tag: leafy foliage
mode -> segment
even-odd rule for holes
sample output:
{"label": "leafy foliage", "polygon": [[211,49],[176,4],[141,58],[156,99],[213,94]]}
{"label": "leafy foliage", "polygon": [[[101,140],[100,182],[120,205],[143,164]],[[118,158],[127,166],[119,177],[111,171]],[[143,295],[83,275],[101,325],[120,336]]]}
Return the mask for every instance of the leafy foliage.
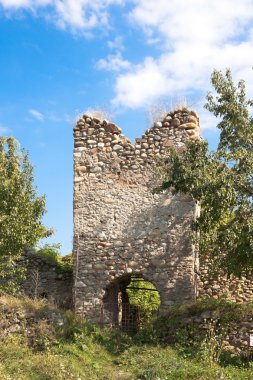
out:
{"label": "leafy foliage", "polygon": [[46,261],[51,264],[53,264],[58,272],[71,272],[73,269],[73,263],[72,254],[64,255],[66,256],[61,256],[61,250],[60,252],[61,244],[57,243],[53,243],[55,244],[45,244],[44,246],[37,250],[37,254],[43,258]]}
{"label": "leafy foliage", "polygon": [[46,244],[41,247],[37,250],[37,254],[44,258],[47,262],[52,264],[56,264],[59,256],[60,256],[61,252],[60,253],[61,244],[59,243],[54,243],[52,244]]}
{"label": "leafy foliage", "polygon": [[[127,290],[128,295],[130,304],[135,306],[139,311],[140,324],[146,325],[148,321],[150,321],[152,317],[158,309],[160,304],[160,298],[159,294],[156,290],[155,286],[150,282],[143,279],[137,279],[137,281],[132,279]],[[146,290],[150,288],[152,290]]]}
{"label": "leafy foliage", "polygon": [[44,246],[37,250],[37,254],[50,264],[54,265],[56,267],[56,271],[59,273],[64,272],[72,272],[73,268],[73,260],[71,252],[69,255],[61,256],[61,245],[60,243],[56,243],[54,244],[45,244]]}
{"label": "leafy foliage", "polygon": [[22,275],[23,271],[21,264],[17,265],[17,261],[25,249],[33,246],[41,237],[45,237],[47,234],[46,228],[41,224],[41,219],[45,211],[45,201],[44,197],[38,197],[33,184],[33,170],[26,153],[20,149],[16,140],[12,138],[0,138],[0,237],[0,291],[15,291],[16,286]]}
{"label": "leafy foliage", "polygon": [[200,253],[212,256],[215,262],[229,273],[240,275],[242,271],[252,270],[253,264],[253,159],[253,120],[250,112],[253,102],[246,98],[245,85],[244,81],[240,81],[236,87],[233,82],[231,73],[228,69],[224,76],[222,72],[214,71],[211,77],[212,84],[217,92],[216,96],[208,93],[206,108],[221,119],[217,127],[221,130],[218,150],[209,152],[207,142],[202,140],[187,143],[185,148],[180,154],[174,150],[169,151],[169,158],[164,174],[163,188],[173,187],[174,193],[189,193],[201,206],[201,212],[194,226],[195,237],[198,242]]}

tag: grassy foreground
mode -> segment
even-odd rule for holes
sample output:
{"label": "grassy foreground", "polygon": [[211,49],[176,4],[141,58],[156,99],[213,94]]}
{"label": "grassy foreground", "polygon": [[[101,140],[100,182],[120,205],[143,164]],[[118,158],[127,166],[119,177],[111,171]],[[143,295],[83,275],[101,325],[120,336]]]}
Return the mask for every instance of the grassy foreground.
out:
{"label": "grassy foreground", "polygon": [[[8,314],[11,308],[14,318],[18,309],[25,313],[35,313],[36,324],[32,327],[23,326],[21,331],[2,338],[0,342],[0,380],[84,380],[88,379],[121,380],[131,380],[135,379],[146,380],[188,379],[197,380],[226,379],[236,380],[253,379],[253,368],[246,369],[243,361],[230,362],[222,361],[218,364],[213,362],[209,344],[203,347],[195,345],[186,347],[180,340],[171,346],[164,342],[158,333],[157,328],[151,325],[147,329],[132,337],[120,331],[102,329],[92,324],[77,319],[70,313],[65,313],[65,324],[54,328],[43,319],[48,306],[41,302],[33,303],[29,301],[18,301],[12,298],[8,303]],[[0,323],[3,324],[3,312]]]}

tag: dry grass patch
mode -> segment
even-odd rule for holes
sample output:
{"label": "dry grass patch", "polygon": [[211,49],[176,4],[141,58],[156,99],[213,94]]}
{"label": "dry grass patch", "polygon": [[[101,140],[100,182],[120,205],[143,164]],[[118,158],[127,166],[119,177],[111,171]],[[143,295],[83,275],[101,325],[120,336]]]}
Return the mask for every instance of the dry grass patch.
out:
{"label": "dry grass patch", "polygon": [[2,295],[0,298],[0,311],[6,312],[6,311],[15,313],[16,312],[27,314],[31,314],[32,313],[37,314],[42,313],[46,310],[51,310],[55,309],[55,306],[47,300],[41,299],[37,299],[35,300],[28,297],[24,295],[21,295],[17,297],[9,295]]}

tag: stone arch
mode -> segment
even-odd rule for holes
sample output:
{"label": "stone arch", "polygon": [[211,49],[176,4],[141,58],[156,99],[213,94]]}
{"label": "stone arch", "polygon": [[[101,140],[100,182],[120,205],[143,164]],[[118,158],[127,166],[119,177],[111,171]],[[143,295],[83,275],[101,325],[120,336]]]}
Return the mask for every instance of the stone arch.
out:
{"label": "stone arch", "polygon": [[[104,290],[104,295],[102,301],[101,316],[101,320],[102,324],[107,325],[114,325],[125,328],[129,330],[138,330],[138,316],[142,305],[140,304],[137,306],[132,304],[129,296],[127,290],[133,288],[129,286],[138,281],[144,281],[151,285],[155,288],[149,291],[155,291],[159,294],[160,303],[161,305],[161,297],[159,291],[153,282],[144,275],[139,272],[135,272],[133,273],[126,273],[122,275],[117,277],[112,281],[108,284]],[[157,316],[160,306],[160,304],[157,310]],[[140,293],[144,290],[140,288]],[[148,290],[145,288],[146,292]]]}

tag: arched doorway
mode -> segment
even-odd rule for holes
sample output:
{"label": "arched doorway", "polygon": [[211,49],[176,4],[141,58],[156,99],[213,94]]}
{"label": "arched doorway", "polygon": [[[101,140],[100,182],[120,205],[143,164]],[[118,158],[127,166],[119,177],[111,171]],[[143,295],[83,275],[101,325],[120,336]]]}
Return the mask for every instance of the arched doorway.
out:
{"label": "arched doorway", "polygon": [[113,282],[106,288],[101,307],[101,323],[105,325],[117,326],[134,333],[144,327],[147,323],[151,321],[153,317],[158,315],[160,303],[160,295],[154,284],[149,281],[138,274],[128,274],[119,278]]}

